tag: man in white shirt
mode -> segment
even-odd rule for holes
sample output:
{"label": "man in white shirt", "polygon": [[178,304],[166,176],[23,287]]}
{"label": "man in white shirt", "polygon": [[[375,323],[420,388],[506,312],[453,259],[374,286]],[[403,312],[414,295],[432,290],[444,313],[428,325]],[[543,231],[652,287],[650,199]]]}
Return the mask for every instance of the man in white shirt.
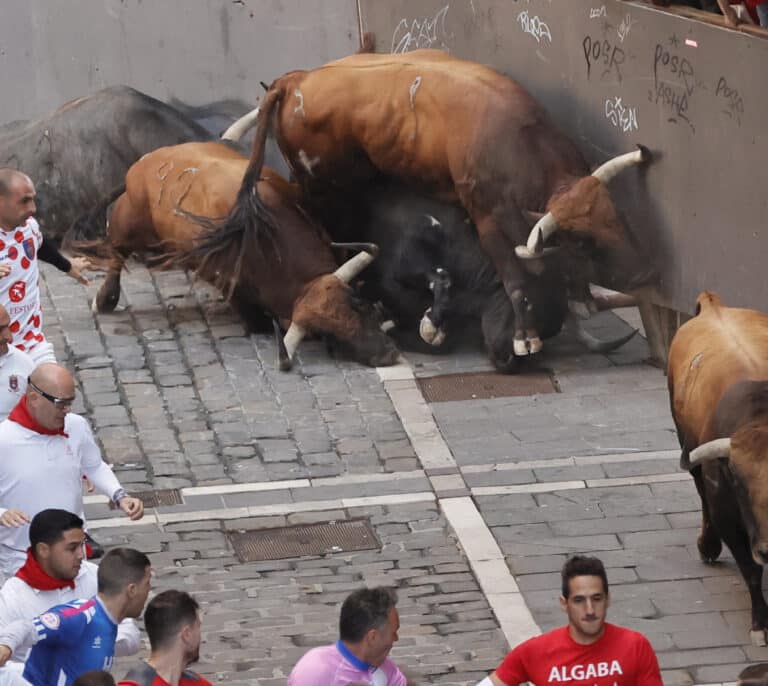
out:
{"label": "man in white shirt", "polygon": [[10,318],[5,308],[0,303],[0,421],[4,420],[23,395],[26,389],[28,377],[34,368],[34,364],[28,355],[11,345],[13,337],[10,331]]}
{"label": "man in white shirt", "polygon": [[41,251],[44,242],[40,228],[33,216],[36,211],[34,185],[28,176],[17,170],[0,168],[0,304],[4,305],[11,320],[9,328],[13,338],[13,345],[31,356],[35,364],[43,362],[56,362],[53,347],[45,338],[42,329],[42,313],[40,303],[38,256],[50,262],[83,284],[89,283],[80,271],[88,265],[87,260],[79,258],[69,261],[50,245]]}
{"label": "man in white shirt", "polygon": [[75,390],[73,377],[65,368],[45,362],[32,371],[26,393],[0,427],[0,445],[4,448],[0,467],[0,570],[9,577],[24,563],[29,542],[29,521],[40,511],[53,507],[83,515],[82,475],[86,474],[99,492],[106,495],[134,521],[144,516],[142,500],[127,495],[112,471],[104,462],[85,418],[69,412],[74,399]]}
{"label": "man in white shirt", "polygon": [[[73,600],[89,598],[97,594],[97,566],[84,560],[84,541],[83,520],[75,514],[60,509],[46,509],[36,515],[30,524],[30,546],[25,564],[0,588],[0,626],[5,626],[16,620],[31,619],[42,614],[51,607],[67,603]],[[118,625],[115,650],[117,656],[133,655],[138,652],[141,642],[138,628],[132,619],[125,619]],[[21,645],[14,651],[11,662],[4,669],[22,669],[31,645]]]}

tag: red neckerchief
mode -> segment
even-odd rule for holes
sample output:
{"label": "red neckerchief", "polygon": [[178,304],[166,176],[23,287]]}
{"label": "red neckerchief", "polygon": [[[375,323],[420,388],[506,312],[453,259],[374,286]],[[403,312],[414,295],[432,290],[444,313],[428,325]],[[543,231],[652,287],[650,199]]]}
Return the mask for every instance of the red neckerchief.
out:
{"label": "red neckerchief", "polygon": [[61,435],[67,437],[69,436],[63,429],[57,429],[53,430],[45,428],[38,424],[30,414],[28,410],[26,396],[22,396],[17,404],[10,413],[8,419],[15,422],[28,429],[44,435]]}
{"label": "red neckerchief", "polygon": [[68,587],[74,590],[75,586],[75,580],[63,580],[52,577],[44,571],[32,554],[31,548],[27,549],[27,559],[24,565],[16,572],[16,576],[33,588],[43,591],[56,590]]}

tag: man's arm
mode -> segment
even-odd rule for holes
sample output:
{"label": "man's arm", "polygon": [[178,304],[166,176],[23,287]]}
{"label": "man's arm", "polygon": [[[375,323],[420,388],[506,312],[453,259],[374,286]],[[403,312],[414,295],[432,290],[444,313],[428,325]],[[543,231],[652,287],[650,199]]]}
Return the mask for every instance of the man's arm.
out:
{"label": "man's arm", "polygon": [[78,258],[68,259],[58,250],[54,244],[44,239],[38,251],[38,259],[51,264],[61,271],[67,274],[84,285],[89,285],[89,280],[81,273],[91,265],[86,258]]}
{"label": "man's arm", "polygon": [[122,621],[118,626],[115,648],[115,656],[120,657],[133,655],[137,653],[141,647],[141,641],[139,629],[133,619],[127,618]]}
{"label": "man's arm", "polygon": [[30,619],[20,619],[12,622],[4,626],[0,630],[0,666],[3,666],[11,657],[14,652],[24,645],[33,645],[37,642],[38,634],[34,621]]}

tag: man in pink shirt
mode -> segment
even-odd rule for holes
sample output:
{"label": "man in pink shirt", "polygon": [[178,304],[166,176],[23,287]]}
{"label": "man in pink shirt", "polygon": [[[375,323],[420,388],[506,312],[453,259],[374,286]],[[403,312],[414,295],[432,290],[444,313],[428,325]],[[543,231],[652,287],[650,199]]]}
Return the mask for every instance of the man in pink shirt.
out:
{"label": "man in pink shirt", "polygon": [[288,686],[348,686],[352,685],[373,686],[407,686],[406,678],[397,666],[388,657],[394,643],[398,640],[399,618],[396,608],[397,598],[394,590],[383,587],[360,589],[350,594],[342,604],[339,626],[339,639],[335,644],[312,649],[301,658],[293,669],[288,679]]}

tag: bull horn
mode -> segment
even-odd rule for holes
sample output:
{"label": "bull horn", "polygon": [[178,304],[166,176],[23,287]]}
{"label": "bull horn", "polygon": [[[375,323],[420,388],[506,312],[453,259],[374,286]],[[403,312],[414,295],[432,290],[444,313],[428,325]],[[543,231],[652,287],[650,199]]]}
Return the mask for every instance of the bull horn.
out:
{"label": "bull horn", "polygon": [[364,269],[374,260],[379,247],[375,246],[375,250],[370,253],[367,248],[348,260],[337,269],[333,274],[343,283],[348,284]]}
{"label": "bull horn", "polygon": [[532,226],[536,224],[544,215],[545,213],[529,210],[523,210],[522,213],[528,223]]}
{"label": "bull horn", "polygon": [[617,156],[609,160],[596,169],[591,175],[606,185],[612,178],[625,169],[635,165],[640,164],[648,160],[650,156],[648,149],[641,145],[637,145],[637,150]]}
{"label": "bull horn", "polygon": [[591,352],[603,354],[611,352],[624,345],[638,333],[638,329],[634,329],[628,333],[614,339],[602,340],[596,337],[584,329],[579,319],[574,314],[569,314],[568,323],[578,340]]}
{"label": "bull horn", "polygon": [[221,135],[221,139],[224,140],[239,141],[246,132],[256,124],[257,117],[260,109],[257,107],[240,118],[235,122]]}
{"label": "bull horn", "polygon": [[378,255],[379,249],[378,245],[373,243],[359,242],[331,242],[329,247],[336,249],[342,249],[364,251],[370,253],[374,258]]}
{"label": "bull horn", "polygon": [[276,319],[272,320],[276,343],[278,348],[278,366],[281,371],[289,371],[292,367],[292,360],[288,354],[282,335],[279,324]]}
{"label": "bull horn", "polygon": [[291,368],[294,356],[299,344],[306,335],[305,329],[292,321],[282,341],[284,352],[285,363],[281,358],[281,370],[285,371]]}
{"label": "bull horn", "polygon": [[557,247],[543,248],[544,245],[550,236],[558,230],[558,225],[556,220],[552,214],[548,212],[539,219],[530,231],[526,246],[516,246],[515,253],[522,259],[537,259],[545,256],[557,250]]}
{"label": "bull horn", "polygon": [[592,296],[598,311],[602,311],[620,308],[633,307],[637,307],[639,303],[638,299],[634,296],[619,292],[606,290],[605,292],[593,292]]}
{"label": "bull horn", "polygon": [[724,458],[728,458],[730,454],[731,438],[719,438],[707,442],[699,446],[690,453],[689,471],[702,464],[713,459]]}

